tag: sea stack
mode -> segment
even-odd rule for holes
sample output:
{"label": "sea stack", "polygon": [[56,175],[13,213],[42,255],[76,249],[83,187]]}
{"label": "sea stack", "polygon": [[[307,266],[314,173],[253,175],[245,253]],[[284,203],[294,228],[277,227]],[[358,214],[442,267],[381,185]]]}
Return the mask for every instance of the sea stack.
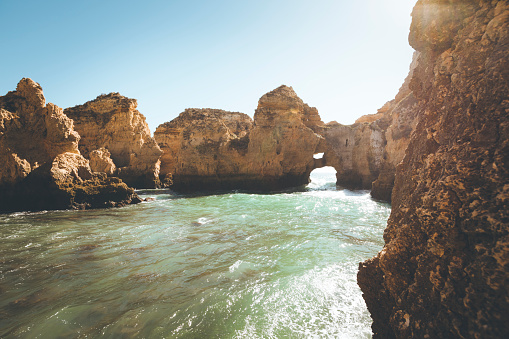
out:
{"label": "sea stack", "polygon": [[220,189],[245,189],[259,191],[268,191],[308,184],[309,174],[315,167],[313,154],[325,151],[325,140],[311,129],[323,125],[316,110],[305,104],[296,94],[291,87],[282,86],[262,96],[260,100],[254,116],[254,122],[247,114],[211,109],[188,109],[170,122],[160,125],[155,132],[155,138],[164,152],[162,159],[161,176],[173,175],[173,189],[179,191],[213,190]]}
{"label": "sea stack", "polygon": [[410,88],[418,103],[416,107],[419,119],[402,162],[397,166],[392,201],[392,212],[384,234],[385,246],[377,256],[360,264],[358,281],[373,319],[374,338],[503,338],[509,335],[508,273],[509,257],[509,114],[509,3],[505,1],[455,1],[419,0],[414,7],[409,43],[420,53],[410,83]]}
{"label": "sea stack", "polygon": [[80,208],[91,208],[119,206],[140,201],[133,189],[117,178],[107,179],[103,176],[92,172],[88,160],[81,156],[78,145],[81,137],[74,129],[73,121],[66,116],[61,108],[51,103],[47,104],[40,85],[29,78],[24,78],[17,84],[17,89],[0,98],[0,171],[0,212],[53,209]]}
{"label": "sea stack", "polygon": [[[64,113],[74,120],[75,130],[80,134],[81,138],[79,145],[79,149],[84,156],[91,160],[91,165],[99,165],[96,171],[102,171],[103,167],[107,167],[106,173],[111,176],[117,176],[129,185],[138,188],[153,188],[159,186],[159,174],[161,150],[151,135],[146,119],[137,109],[137,101],[123,96],[118,93],[111,93],[106,95],[100,95],[95,99],[84,104],[65,109]],[[100,165],[101,159],[107,163],[112,162],[112,166]]]}

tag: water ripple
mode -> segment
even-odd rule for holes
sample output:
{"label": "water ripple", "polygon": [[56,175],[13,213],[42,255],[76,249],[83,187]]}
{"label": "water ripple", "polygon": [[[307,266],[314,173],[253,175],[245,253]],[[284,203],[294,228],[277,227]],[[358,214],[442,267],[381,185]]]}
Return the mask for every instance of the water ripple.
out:
{"label": "water ripple", "polygon": [[45,337],[174,338],[230,337],[235,338],[365,338],[371,336],[369,316],[356,283],[357,264],[380,250],[383,244],[382,235],[390,210],[388,205],[372,201],[366,191],[352,191],[337,189],[328,176],[322,174],[305,189],[268,195],[235,193],[200,196],[179,196],[163,190],[138,191],[145,197],[153,197],[154,201],[118,209],[86,211],[61,211],[0,215],[0,337]]}

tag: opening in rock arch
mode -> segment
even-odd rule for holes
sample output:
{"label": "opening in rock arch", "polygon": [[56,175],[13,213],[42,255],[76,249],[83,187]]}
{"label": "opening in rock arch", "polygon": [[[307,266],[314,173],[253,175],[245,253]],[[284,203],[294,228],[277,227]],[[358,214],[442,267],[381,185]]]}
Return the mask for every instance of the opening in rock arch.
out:
{"label": "opening in rock arch", "polygon": [[332,188],[336,186],[336,174],[337,172],[335,168],[331,166],[324,166],[326,167],[317,168],[313,170],[310,174],[310,182],[307,188],[317,189],[321,189]]}
{"label": "opening in rock arch", "polygon": [[313,158],[316,159],[322,159],[324,155],[323,151],[322,153],[317,153],[313,155]]}

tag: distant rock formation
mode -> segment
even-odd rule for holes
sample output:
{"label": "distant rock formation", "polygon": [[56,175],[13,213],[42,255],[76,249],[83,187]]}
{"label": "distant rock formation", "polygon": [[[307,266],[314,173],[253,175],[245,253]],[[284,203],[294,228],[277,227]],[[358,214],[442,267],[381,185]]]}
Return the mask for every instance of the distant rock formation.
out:
{"label": "distant rock formation", "polygon": [[[159,177],[160,157],[162,152],[152,136],[145,118],[137,109],[137,101],[123,96],[118,93],[112,93],[105,95],[100,95],[95,99],[84,104],[65,109],[64,113],[74,120],[75,129],[81,136],[79,147],[81,153],[95,164],[98,156],[98,149],[101,154],[105,154],[104,149],[110,153],[110,157],[114,164],[115,169],[110,175],[118,176],[129,185],[138,188],[151,188],[159,186]],[[107,170],[111,172],[111,165]],[[98,167],[93,170],[100,170]]]}
{"label": "distant rock formation", "polygon": [[321,133],[327,142],[327,149],[324,155],[327,166],[332,166],[336,169],[337,185],[352,189],[370,189],[373,181],[376,179],[380,171],[385,147],[385,131],[387,127],[384,120],[380,119],[369,122],[356,123],[352,125],[344,125],[334,122],[326,124]]}
{"label": "distant rock formation", "polygon": [[359,265],[358,281],[373,319],[374,338],[504,338],[509,336],[508,268],[509,264],[509,32],[509,3],[505,1],[459,1],[419,0],[414,7],[409,42],[420,53],[409,85],[417,102],[416,107],[419,119],[402,162],[397,166],[392,201],[392,212],[384,234],[385,246],[377,256]]}
{"label": "distant rock formation", "polygon": [[172,175],[173,179],[172,189],[188,191],[192,190],[217,189],[233,187],[237,184],[242,185],[242,174],[239,167],[242,162],[247,151],[247,145],[249,141],[248,132],[252,126],[252,120],[247,114],[211,109],[187,109],[175,119],[159,126],[154,133],[154,137],[164,153],[161,158],[161,177]]}
{"label": "distant rock formation", "polygon": [[[405,84],[396,98],[381,109],[378,114],[365,116],[353,125],[342,125],[336,122],[324,124],[315,108],[304,103],[291,88],[284,85],[262,96],[255,112],[254,122],[245,114],[209,109],[188,109],[175,119],[158,127],[154,136],[163,151],[161,170],[161,176],[173,174],[173,189],[188,191],[208,189],[253,189],[263,191],[299,186],[308,183],[310,173],[313,169],[329,165],[336,169],[337,184],[352,189],[370,189],[375,179],[391,181],[384,189],[390,193],[392,189],[395,167],[401,159],[417,117],[412,110],[415,100]],[[313,154],[324,153],[323,158],[314,160]],[[386,168],[385,177],[379,178],[382,168]]]}
{"label": "distant rock formation", "polygon": [[308,182],[309,174],[315,167],[314,154],[325,151],[324,139],[312,130],[323,125],[316,110],[303,103],[297,96],[291,87],[282,86],[266,94],[260,99],[253,121],[246,114],[209,109],[188,109],[173,121],[160,125],[155,132],[155,138],[164,152],[161,170],[161,175],[172,174],[174,183],[172,188],[179,191],[219,189],[275,190],[304,184]]}
{"label": "distant rock formation", "polygon": [[371,192],[372,197],[379,200],[390,202],[395,178],[396,167],[402,160],[409,143],[411,134],[417,124],[419,117],[418,102],[409,87],[410,81],[412,78],[414,69],[417,67],[417,63],[419,52],[414,53],[409,73],[395,98],[387,103],[379,110],[377,115],[382,115],[381,125],[387,126],[384,132],[385,147],[383,153],[376,180],[372,183]]}
{"label": "distant rock formation", "polygon": [[73,121],[67,117],[59,107],[50,103],[46,104],[41,86],[30,79],[24,78],[17,84],[17,89],[0,98],[0,171],[0,212],[28,210],[101,207],[121,205],[140,201],[132,189],[117,179],[107,179],[93,174],[87,160],[81,156],[78,147],[80,136],[73,128]]}

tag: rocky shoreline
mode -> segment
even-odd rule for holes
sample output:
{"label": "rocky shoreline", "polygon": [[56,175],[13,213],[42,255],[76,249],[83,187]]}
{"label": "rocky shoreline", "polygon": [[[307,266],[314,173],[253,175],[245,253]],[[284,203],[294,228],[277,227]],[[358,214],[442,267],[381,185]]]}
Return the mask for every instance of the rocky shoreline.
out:
{"label": "rocky shoreline", "polygon": [[[137,109],[137,102],[118,93],[104,94],[87,103],[63,110],[54,104],[46,104],[41,86],[29,78],[20,80],[16,90],[0,98],[1,118],[0,153],[5,165],[0,171],[2,211],[75,208],[93,208],[125,205],[139,200],[130,186],[138,188],[170,187],[177,192],[189,192],[238,189],[260,192],[268,192],[306,185],[313,169],[332,165],[337,171],[337,184],[352,189],[370,189],[374,180],[386,182],[376,186],[379,192],[378,199],[390,199],[395,167],[407,143],[415,118],[407,103],[411,95],[406,81],[396,98],[387,104],[375,115],[364,116],[351,126],[332,122],[324,125],[316,109],[305,104],[290,87],[284,85],[262,96],[252,119],[246,114],[215,109],[188,109],[173,120],[159,126],[152,137],[144,116]],[[81,184],[97,188],[93,198],[76,191]],[[100,192],[111,185],[124,190],[124,196],[114,196]],[[52,166],[57,166],[60,176],[56,177]],[[313,157],[318,153],[324,154],[320,160]]]}
{"label": "rocky shoreline", "polygon": [[313,169],[328,166],[336,168],[337,184],[352,189],[371,189],[372,198],[392,202],[392,212],[384,234],[385,246],[377,256],[359,264],[358,282],[373,319],[374,338],[500,338],[509,336],[508,315],[509,219],[509,5],[506,1],[418,0],[413,11],[409,40],[415,52],[408,76],[397,95],[375,114],[363,116],[352,125],[343,125],[337,122],[323,123],[317,110],[303,102],[290,86],[281,86],[261,96],[253,120],[246,114],[215,109],[187,109],[176,118],[159,126],[152,137],[144,117],[137,109],[137,102],[118,93],[102,95],[87,103],[64,110],[46,101],[40,85],[27,78],[22,79],[15,90],[0,98],[0,208],[0,212],[73,208],[77,209],[115,207],[142,202],[133,189],[166,186],[181,192],[242,189],[253,191],[272,191],[306,184]]}
{"label": "rocky shoreline", "polygon": [[119,179],[109,178],[100,173],[95,173],[91,170],[89,161],[82,156],[78,147],[80,136],[74,129],[73,121],[65,115],[60,107],[45,101],[41,86],[30,79],[24,78],[18,84],[15,90],[0,98],[0,162],[2,166],[0,172],[0,212],[5,212],[76,208],[95,208],[121,206],[142,201],[133,190]]}

